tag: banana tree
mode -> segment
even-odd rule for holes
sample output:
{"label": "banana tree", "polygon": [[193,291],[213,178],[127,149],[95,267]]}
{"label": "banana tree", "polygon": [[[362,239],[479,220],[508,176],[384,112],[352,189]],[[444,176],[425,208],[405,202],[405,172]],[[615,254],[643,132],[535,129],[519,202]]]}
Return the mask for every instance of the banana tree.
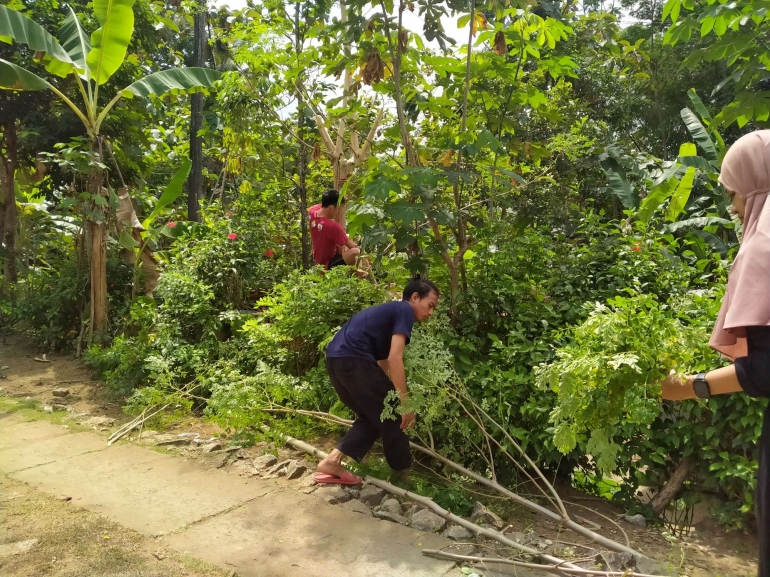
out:
{"label": "banana tree", "polygon": [[49,74],[64,78],[72,75],[82,98],[82,106],[78,106],[54,84],[32,72],[13,63],[0,59],[0,88],[19,91],[38,90],[51,90],[75,113],[82,122],[91,142],[92,158],[90,181],[90,197],[86,211],[89,216],[86,232],[90,240],[90,313],[89,338],[92,342],[103,343],[107,330],[107,285],[106,274],[107,214],[109,206],[103,187],[104,176],[101,155],[102,143],[101,126],[119,99],[207,91],[219,76],[216,71],[202,68],[188,68],[172,69],[150,74],[119,91],[107,104],[100,106],[100,89],[122,65],[133,34],[134,20],[133,5],[136,0],[94,0],[92,6],[100,27],[89,36],[84,32],[73,9],[69,6],[69,13],[58,31],[59,40],[24,14],[0,5],[0,41],[23,43],[36,52],[36,60],[41,63]]}

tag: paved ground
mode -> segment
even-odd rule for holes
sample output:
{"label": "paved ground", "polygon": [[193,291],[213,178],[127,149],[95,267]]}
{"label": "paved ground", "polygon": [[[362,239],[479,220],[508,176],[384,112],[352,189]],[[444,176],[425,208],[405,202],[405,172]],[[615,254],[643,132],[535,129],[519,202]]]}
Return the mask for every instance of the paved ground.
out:
{"label": "paved ground", "polygon": [[421,556],[421,547],[438,548],[448,543],[443,538],[355,513],[269,481],[243,478],[128,443],[107,447],[104,438],[89,432],[69,433],[66,428],[44,421],[24,421],[16,415],[0,414],[0,472],[31,487],[59,497],[71,497],[73,504],[103,515],[110,520],[148,536],[162,535],[163,544],[245,577],[345,575],[350,577],[439,576],[455,572],[449,563]]}

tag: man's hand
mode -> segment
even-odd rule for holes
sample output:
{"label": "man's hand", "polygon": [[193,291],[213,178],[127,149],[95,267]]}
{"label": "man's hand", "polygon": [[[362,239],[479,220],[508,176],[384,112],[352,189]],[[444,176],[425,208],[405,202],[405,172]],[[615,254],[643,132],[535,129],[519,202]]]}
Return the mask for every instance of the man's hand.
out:
{"label": "man's hand", "polygon": [[415,412],[410,412],[410,413],[402,415],[402,422],[400,426],[401,429],[406,429],[410,427],[414,423],[415,417]]}
{"label": "man's hand", "polygon": [[693,386],[694,376],[688,375],[683,378],[676,374],[670,374],[661,384],[661,393],[664,400],[678,401],[697,398]]}

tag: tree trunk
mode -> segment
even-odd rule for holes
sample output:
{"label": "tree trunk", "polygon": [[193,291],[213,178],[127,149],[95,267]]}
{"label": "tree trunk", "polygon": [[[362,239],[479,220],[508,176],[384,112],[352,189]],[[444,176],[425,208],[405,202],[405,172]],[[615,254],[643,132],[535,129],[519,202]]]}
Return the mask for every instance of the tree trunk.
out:
{"label": "tree trunk", "polygon": [[655,495],[650,504],[656,515],[659,516],[663,513],[670,502],[674,499],[689,476],[695,465],[695,461],[690,457],[684,457],[679,463],[663,488]]}
{"label": "tree trunk", "polygon": [[[90,246],[90,310],[89,343],[94,344],[104,344],[107,339],[108,310],[106,268],[107,254],[107,215],[102,212],[102,219],[98,222],[91,219],[88,223]],[[90,183],[90,191],[92,195],[105,197],[105,192],[102,185],[103,181],[103,170],[95,165],[91,170]],[[96,139],[93,149],[93,163],[102,162],[101,147]]]}
{"label": "tree trunk", "polygon": [[[190,136],[190,158],[192,165],[188,183],[188,221],[200,222],[200,208],[199,201],[202,195],[202,180],[203,160],[202,139],[198,134],[202,126],[202,117],[204,98],[202,93],[192,94],[191,109]],[[205,0],[199,0],[196,12],[194,16],[194,42],[193,67],[204,67],[206,41],[205,36],[206,5]]]}
{"label": "tree trunk", "polygon": [[[312,263],[311,250],[311,245],[309,233],[307,191],[307,182],[308,152],[302,142],[298,142],[297,172],[298,178],[298,191],[301,226],[302,262],[302,267],[306,269],[310,267]],[[298,94],[298,110],[297,131],[301,140],[305,131],[305,121],[304,114],[301,112],[303,104],[303,99],[301,91]]]}
{"label": "tree trunk", "polygon": [[16,284],[18,280],[17,258],[16,251],[16,240],[18,228],[15,192],[15,173],[17,161],[17,136],[15,120],[8,120],[5,125],[5,143],[7,154],[5,159],[4,176],[2,186],[2,203],[3,209],[2,213],[1,237],[7,254],[4,265],[3,278],[3,294],[9,294],[10,288]]}

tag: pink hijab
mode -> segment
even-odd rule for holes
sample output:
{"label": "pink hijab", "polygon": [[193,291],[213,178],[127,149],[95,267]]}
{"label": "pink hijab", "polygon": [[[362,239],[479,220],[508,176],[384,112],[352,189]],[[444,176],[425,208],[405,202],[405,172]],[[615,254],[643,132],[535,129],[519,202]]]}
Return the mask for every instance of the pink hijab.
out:
{"label": "pink hijab", "polygon": [[722,185],[746,201],[741,246],[730,271],[726,291],[709,345],[730,359],[747,356],[746,327],[755,326],[770,326],[770,203],[766,203],[770,186],[770,130],[759,130],[744,136],[734,143],[725,156],[719,180]]}

